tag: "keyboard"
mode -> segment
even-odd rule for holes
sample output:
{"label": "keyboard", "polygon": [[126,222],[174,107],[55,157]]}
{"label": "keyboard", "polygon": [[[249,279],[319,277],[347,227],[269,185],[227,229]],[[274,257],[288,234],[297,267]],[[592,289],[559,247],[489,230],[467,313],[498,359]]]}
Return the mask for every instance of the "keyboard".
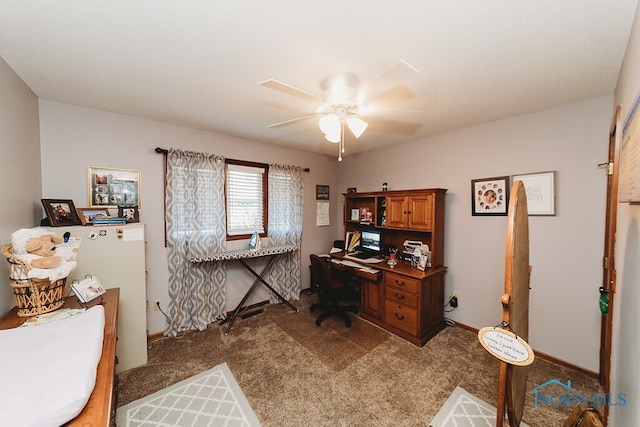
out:
{"label": "keyboard", "polygon": [[351,256],[353,256],[359,259],[366,259],[371,258],[376,256],[376,254],[375,253],[365,252],[359,252],[355,254]]}
{"label": "keyboard", "polygon": [[341,264],[346,266],[356,268],[360,268],[364,267],[363,265],[352,261],[347,260],[344,260],[340,261]]}

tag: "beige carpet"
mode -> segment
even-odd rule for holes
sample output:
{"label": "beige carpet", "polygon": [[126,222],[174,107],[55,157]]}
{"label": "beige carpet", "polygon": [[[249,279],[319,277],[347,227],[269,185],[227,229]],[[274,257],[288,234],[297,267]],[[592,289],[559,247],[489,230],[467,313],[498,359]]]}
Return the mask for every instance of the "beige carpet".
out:
{"label": "beige carpet", "polygon": [[[474,333],[458,328],[446,328],[423,347],[417,347],[358,318],[349,329],[338,318],[327,319],[320,328],[314,325],[316,314],[308,312],[308,303],[314,296],[303,295],[300,301],[293,301],[302,310],[296,313],[281,305],[271,305],[261,314],[236,322],[229,335],[224,336],[224,329],[213,323],[207,331],[182,333],[178,338],[165,338],[152,342],[149,349],[149,361],[146,365],[120,373],[120,406],[128,403],[224,362],[228,365],[258,418],[264,426],[427,426],[457,386],[461,387],[479,399],[495,406],[497,388],[498,362],[481,347]],[[530,370],[527,389],[531,389],[554,378],[564,382],[570,378],[574,389],[590,393],[601,391],[596,379],[537,358]],[[534,408],[532,395],[528,393],[523,419],[531,427],[561,426],[570,408],[546,406]]]}

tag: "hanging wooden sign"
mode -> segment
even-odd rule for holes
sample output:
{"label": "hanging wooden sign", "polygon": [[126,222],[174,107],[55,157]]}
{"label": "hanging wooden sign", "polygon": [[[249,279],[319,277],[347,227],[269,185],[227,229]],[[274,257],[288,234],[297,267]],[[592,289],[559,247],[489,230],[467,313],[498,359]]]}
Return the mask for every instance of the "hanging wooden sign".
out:
{"label": "hanging wooden sign", "polygon": [[478,333],[478,338],[482,346],[492,355],[502,361],[517,366],[527,366],[531,364],[535,358],[533,350],[525,340],[508,330],[496,327],[484,327]]}

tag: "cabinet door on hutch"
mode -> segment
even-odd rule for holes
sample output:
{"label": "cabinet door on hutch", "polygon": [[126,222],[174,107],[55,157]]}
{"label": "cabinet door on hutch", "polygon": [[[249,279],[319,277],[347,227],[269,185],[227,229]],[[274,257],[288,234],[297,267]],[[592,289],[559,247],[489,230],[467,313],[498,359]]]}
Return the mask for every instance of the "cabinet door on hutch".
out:
{"label": "cabinet door on hutch", "polygon": [[407,219],[406,215],[407,209],[407,198],[404,196],[388,196],[387,199],[386,223],[387,227],[405,228],[407,225]]}
{"label": "cabinet door on hutch", "polygon": [[434,194],[421,194],[423,195],[408,196],[408,228],[422,230],[431,230],[433,227],[433,216]]}
{"label": "cabinet door on hutch", "polygon": [[387,216],[386,223],[388,227],[397,228],[405,228],[415,230],[432,230],[433,226],[433,218],[434,196],[431,192],[426,194],[419,194],[408,196],[387,196]]}

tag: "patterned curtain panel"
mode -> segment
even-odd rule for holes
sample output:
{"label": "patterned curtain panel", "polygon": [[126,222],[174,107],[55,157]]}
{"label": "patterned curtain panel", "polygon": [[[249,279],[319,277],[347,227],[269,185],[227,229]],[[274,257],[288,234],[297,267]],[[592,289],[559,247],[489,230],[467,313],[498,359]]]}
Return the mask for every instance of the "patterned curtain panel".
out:
{"label": "patterned curtain panel", "polygon": [[166,216],[168,251],[169,283],[169,301],[168,313],[170,321],[164,335],[175,336],[179,331],[207,329],[207,325],[225,316],[226,305],[225,268],[224,263],[213,262],[195,263],[189,261],[194,257],[203,256],[226,250],[226,228],[224,194],[224,158],[215,155],[170,149],[167,156]]}
{"label": "patterned curtain panel", "polygon": [[[291,244],[300,248],[303,225],[303,168],[285,165],[269,164],[269,171],[268,244],[273,245]],[[286,300],[299,299],[301,287],[301,259],[300,250],[279,256],[269,272],[270,278],[269,282]],[[270,302],[274,303],[281,302],[271,294]]]}

